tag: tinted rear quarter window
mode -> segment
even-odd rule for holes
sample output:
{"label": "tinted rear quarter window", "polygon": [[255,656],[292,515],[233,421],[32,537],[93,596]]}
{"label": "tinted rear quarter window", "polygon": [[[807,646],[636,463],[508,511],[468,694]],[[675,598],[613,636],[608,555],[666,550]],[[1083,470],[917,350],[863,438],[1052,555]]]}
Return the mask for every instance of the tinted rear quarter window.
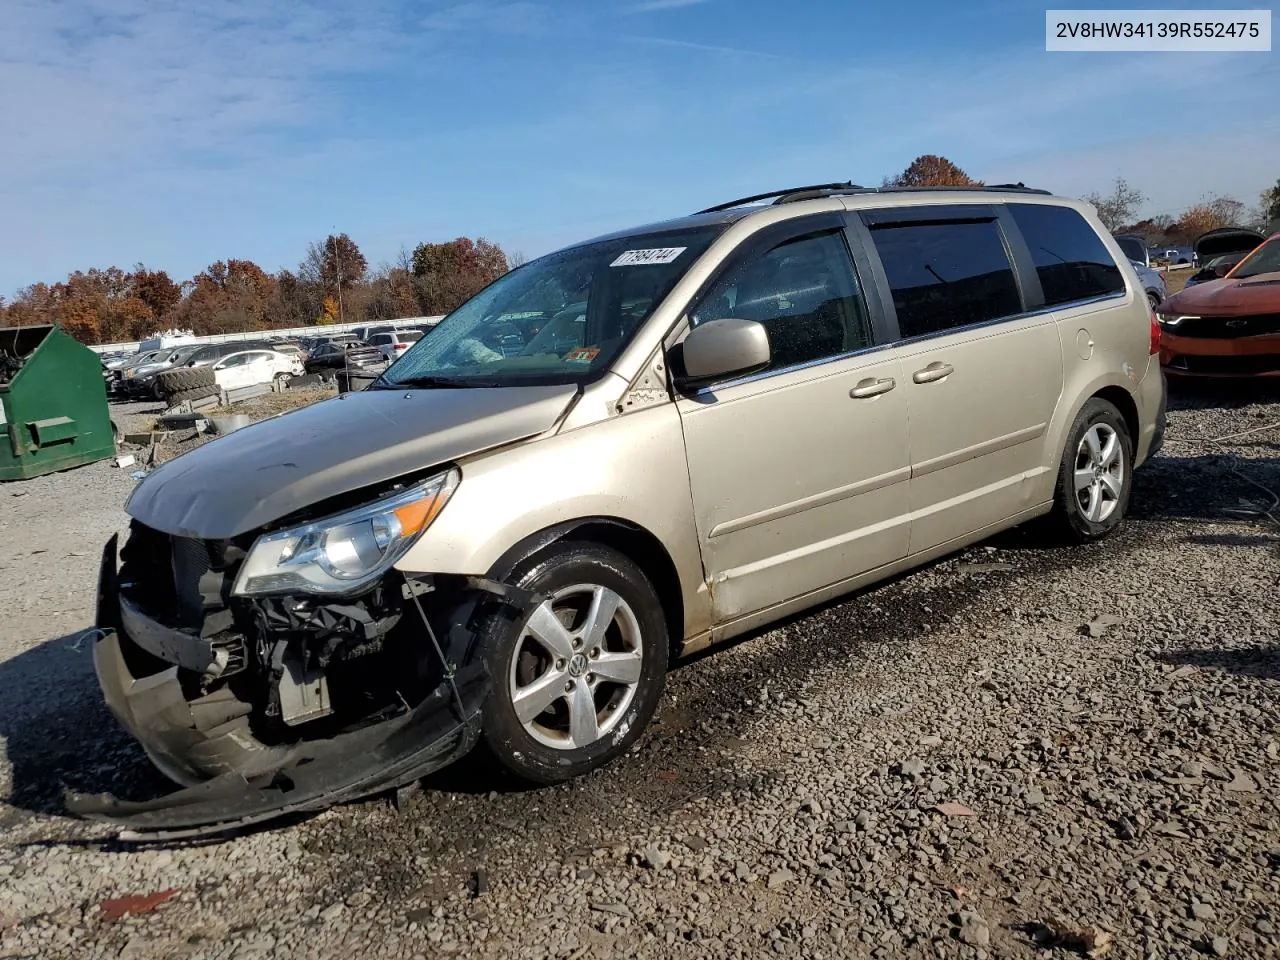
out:
{"label": "tinted rear quarter window", "polygon": [[1022,312],[1020,293],[999,226],[994,220],[974,221],[942,221],[931,223],[888,223],[874,227],[871,234],[891,287],[901,338],[908,339],[995,320]]}
{"label": "tinted rear quarter window", "polygon": [[1030,251],[1043,291],[1047,307],[1123,293],[1125,287],[1122,273],[1100,237],[1080,213],[1072,208],[1052,205],[1011,203],[1008,207]]}

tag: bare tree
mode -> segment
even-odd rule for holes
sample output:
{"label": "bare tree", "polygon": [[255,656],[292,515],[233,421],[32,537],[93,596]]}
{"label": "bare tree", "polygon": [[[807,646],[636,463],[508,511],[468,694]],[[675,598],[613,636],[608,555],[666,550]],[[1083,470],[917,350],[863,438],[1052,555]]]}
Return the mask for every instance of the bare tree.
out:
{"label": "bare tree", "polygon": [[1144,194],[1122,177],[1118,177],[1110,194],[1103,196],[1095,192],[1085,195],[1082,199],[1090,203],[1096,208],[1099,218],[1108,230],[1114,232],[1131,222],[1137,210],[1146,199]]}

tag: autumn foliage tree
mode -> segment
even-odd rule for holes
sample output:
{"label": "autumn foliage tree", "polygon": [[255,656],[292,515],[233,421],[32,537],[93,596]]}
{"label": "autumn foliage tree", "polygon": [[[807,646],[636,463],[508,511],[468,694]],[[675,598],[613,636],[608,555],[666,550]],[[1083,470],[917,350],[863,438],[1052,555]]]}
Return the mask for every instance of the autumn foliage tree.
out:
{"label": "autumn foliage tree", "polygon": [[336,315],[345,316],[345,295],[353,288],[358,287],[365,278],[368,266],[367,260],[354,242],[346,233],[328,236],[322,243],[313,243],[309,246],[307,256],[299,267],[299,275],[305,283],[312,285],[320,295],[322,307],[327,299],[332,298],[337,306]]}
{"label": "autumn foliage tree", "polygon": [[420,310],[426,315],[446,314],[510,269],[502,248],[482,238],[475,241],[464,237],[443,243],[424,243],[417,246],[412,253],[411,266],[415,292]]}
{"label": "autumn foliage tree", "polygon": [[51,324],[57,323],[82,342],[137,339],[172,316],[181,292],[163,271],[150,271],[139,265],[129,274],[116,267],[72,272],[65,281],[52,284],[38,283],[21,290],[0,317],[0,324],[17,326]]}
{"label": "autumn foliage tree", "polygon": [[296,271],[284,269],[272,276],[250,259],[221,259],[180,285],[165,272],[138,264],[128,273],[116,267],[71,272],[63,282],[30,284],[7,303],[0,298],[0,327],[57,323],[86,344],[136,341],[171,327],[189,329],[197,335],[299,327],[342,320],[361,322],[387,321],[420,313],[445,313],[508,270],[509,263],[501,247],[486,240],[458,239],[444,243],[421,243],[411,254],[403,249],[396,261],[371,271],[367,260],[351,237],[341,232],[311,245]]}
{"label": "autumn foliage tree", "polygon": [[213,263],[191,281],[190,289],[178,313],[180,324],[198,334],[260,330],[271,326],[268,312],[275,295],[275,280],[251,260],[230,259]]}
{"label": "autumn foliage tree", "polygon": [[962,186],[981,186],[983,182],[974,179],[949,159],[936,155],[923,155],[916,158],[898,176],[884,179],[884,185],[892,187]]}

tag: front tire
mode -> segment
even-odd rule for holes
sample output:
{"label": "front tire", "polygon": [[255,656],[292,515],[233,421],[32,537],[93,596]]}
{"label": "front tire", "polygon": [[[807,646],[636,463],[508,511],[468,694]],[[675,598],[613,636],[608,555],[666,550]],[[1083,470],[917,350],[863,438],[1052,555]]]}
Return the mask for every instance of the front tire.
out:
{"label": "front tire", "polygon": [[1133,443],[1123,416],[1113,404],[1098,398],[1091,398],[1079,412],[1070,432],[1059,470],[1051,522],[1061,536],[1071,542],[1084,543],[1099,540],[1113,533],[1121,524],[1127,511],[1132,491],[1133,463]]}
{"label": "front tire", "polygon": [[488,752],[500,767],[523,780],[540,784],[559,783],[601,767],[626,752],[652,717],[661,695],[668,662],[669,639],[662,605],[647,577],[631,560],[615,550],[592,543],[562,543],[518,566],[509,579],[515,586],[550,597],[514,622],[498,610],[486,616],[477,631],[493,687],[483,717],[483,736]]}

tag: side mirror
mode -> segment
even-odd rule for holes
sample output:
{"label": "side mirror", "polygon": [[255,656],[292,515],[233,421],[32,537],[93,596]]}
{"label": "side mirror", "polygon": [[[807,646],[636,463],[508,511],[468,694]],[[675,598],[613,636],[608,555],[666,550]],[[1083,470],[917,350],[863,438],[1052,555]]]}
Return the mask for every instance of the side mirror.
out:
{"label": "side mirror", "polygon": [[676,386],[681,390],[697,387],[733,374],[746,374],[764,368],[770,363],[771,355],[767,333],[763,325],[755,321],[731,318],[705,322],[695,327],[680,344],[680,370],[675,377]]}

